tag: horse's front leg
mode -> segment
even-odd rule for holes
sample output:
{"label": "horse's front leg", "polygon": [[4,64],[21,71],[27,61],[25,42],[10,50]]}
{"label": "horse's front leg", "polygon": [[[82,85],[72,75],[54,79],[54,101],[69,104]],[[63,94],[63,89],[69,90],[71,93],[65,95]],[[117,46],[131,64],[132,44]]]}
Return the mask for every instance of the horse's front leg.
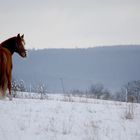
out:
{"label": "horse's front leg", "polygon": [[12,100],[11,87],[11,81],[12,80],[8,81],[8,85],[9,95],[9,100]]}

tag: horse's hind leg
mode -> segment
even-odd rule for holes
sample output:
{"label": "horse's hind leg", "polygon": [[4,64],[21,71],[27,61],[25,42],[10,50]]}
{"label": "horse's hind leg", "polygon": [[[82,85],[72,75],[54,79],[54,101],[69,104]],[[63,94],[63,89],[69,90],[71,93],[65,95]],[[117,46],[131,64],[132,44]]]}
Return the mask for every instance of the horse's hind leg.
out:
{"label": "horse's hind leg", "polygon": [[4,85],[2,85],[2,95],[3,99],[5,96],[5,92]]}
{"label": "horse's hind leg", "polygon": [[8,84],[9,96],[9,100],[12,100],[11,87],[11,73],[9,74],[7,74]]}

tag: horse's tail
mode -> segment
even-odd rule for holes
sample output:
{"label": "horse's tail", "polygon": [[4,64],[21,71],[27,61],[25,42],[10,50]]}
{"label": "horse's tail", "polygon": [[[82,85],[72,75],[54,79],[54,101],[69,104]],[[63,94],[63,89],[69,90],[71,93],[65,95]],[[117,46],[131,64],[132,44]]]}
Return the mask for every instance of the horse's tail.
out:
{"label": "horse's tail", "polygon": [[1,87],[3,79],[2,77],[3,75],[3,66],[2,68],[3,62],[3,54],[0,48],[0,87]]}
{"label": "horse's tail", "polygon": [[5,88],[6,78],[6,58],[4,53],[0,47],[0,91],[1,89],[0,93],[1,91],[5,92]]}

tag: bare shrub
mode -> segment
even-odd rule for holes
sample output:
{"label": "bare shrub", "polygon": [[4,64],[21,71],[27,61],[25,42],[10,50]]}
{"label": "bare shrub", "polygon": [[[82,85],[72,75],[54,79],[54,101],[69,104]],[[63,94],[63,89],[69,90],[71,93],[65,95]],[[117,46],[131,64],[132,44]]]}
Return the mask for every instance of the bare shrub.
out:
{"label": "bare shrub", "polygon": [[128,100],[130,103],[125,104],[127,105],[126,108],[125,118],[128,119],[133,119],[134,117],[134,96],[130,96],[129,95]]}
{"label": "bare shrub", "polygon": [[68,102],[74,102],[74,101],[71,94],[64,94],[63,99],[61,99],[61,101]]}

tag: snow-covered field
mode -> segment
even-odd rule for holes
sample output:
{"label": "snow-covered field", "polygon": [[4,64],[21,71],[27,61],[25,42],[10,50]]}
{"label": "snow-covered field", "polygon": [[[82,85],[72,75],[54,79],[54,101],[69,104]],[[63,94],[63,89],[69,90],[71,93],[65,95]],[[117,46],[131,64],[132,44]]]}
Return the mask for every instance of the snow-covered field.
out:
{"label": "snow-covered field", "polygon": [[[15,98],[11,101],[7,100],[0,100],[0,140],[140,140],[140,104],[132,104],[134,105],[118,102],[89,99],[82,97],[68,97],[57,95],[48,95],[48,99],[43,100],[37,99],[27,99]],[[130,112],[132,116],[128,120],[127,116],[129,111],[129,107],[133,107],[133,112]]]}

